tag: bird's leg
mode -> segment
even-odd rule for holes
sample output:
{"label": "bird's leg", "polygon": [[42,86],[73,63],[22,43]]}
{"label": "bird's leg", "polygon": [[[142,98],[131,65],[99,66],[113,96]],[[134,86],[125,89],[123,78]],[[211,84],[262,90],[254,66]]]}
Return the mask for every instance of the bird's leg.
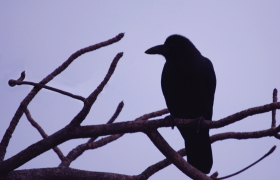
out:
{"label": "bird's leg", "polygon": [[205,120],[203,116],[200,116],[196,118],[197,124],[197,133],[198,133],[201,127],[201,123]]}
{"label": "bird's leg", "polygon": [[175,124],[175,120],[174,116],[170,115],[167,116],[163,119],[168,120],[169,120],[171,124],[171,128],[174,129]]}

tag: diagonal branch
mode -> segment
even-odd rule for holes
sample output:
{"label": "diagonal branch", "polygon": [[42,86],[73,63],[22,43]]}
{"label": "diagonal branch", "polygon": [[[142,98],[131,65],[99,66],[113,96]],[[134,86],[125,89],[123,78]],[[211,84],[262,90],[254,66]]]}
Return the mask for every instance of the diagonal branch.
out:
{"label": "diagonal branch", "polygon": [[[98,147],[100,147],[108,143],[117,139],[116,135],[112,135],[115,136],[109,140],[107,139],[109,138],[104,138],[98,141],[103,141],[100,143],[91,143],[94,141],[99,137],[97,136],[91,137],[88,141],[87,143],[81,144],[79,145],[69,152],[65,159],[63,160],[59,166],[60,167],[69,167],[71,163],[72,162],[85,151],[89,149],[94,149]],[[115,112],[108,122],[106,123],[109,124],[110,124],[114,122],[120,113],[124,105],[123,101],[121,102],[120,102]],[[94,144],[99,144],[97,145],[92,145]]]}
{"label": "diagonal branch", "polygon": [[[152,165],[145,169],[141,174],[140,174],[136,176],[140,179],[147,179],[157,172],[161,170],[162,169],[163,169],[173,163],[167,159],[163,159],[165,160],[159,161],[159,162]],[[182,155],[182,157],[186,155],[185,149],[184,148],[176,152],[180,155],[181,157]]]}
{"label": "diagonal branch", "polygon": [[273,153],[276,148],[276,146],[273,146],[266,154],[256,161],[250,165],[237,172],[223,177],[217,178],[218,174],[218,172],[216,172],[212,175],[211,176],[212,179],[216,180],[220,180],[229,178],[241,173],[242,172],[243,172],[256,164],[268,156],[272,153]]}
{"label": "diagonal branch", "polygon": [[158,132],[157,130],[154,130],[150,131],[146,131],[145,133],[150,139],[156,147],[160,150],[163,155],[167,157],[175,166],[185,174],[193,179],[200,180],[212,180],[208,176],[198,170],[192,166],[186,161],[183,159],[181,155],[180,155],[175,151],[173,149]]}
{"label": "diagonal branch", "polygon": [[[124,105],[123,101],[121,102],[120,102],[115,112],[108,122],[106,123],[109,124],[110,124],[114,122],[119,115],[122,110],[122,109]],[[88,143],[95,141],[98,137],[99,136],[97,136],[90,138],[88,141]]]}
{"label": "diagonal branch", "polygon": [[72,94],[68,92],[55,88],[42,84],[26,81],[22,81],[12,80],[13,79],[9,80],[9,84],[12,85],[32,85],[34,86],[42,89],[42,88],[46,89],[62,94],[73,98],[76,99],[80,100],[84,102],[85,98],[81,96]]}
{"label": "diagonal branch", "polygon": [[[222,133],[213,135],[210,137],[211,143],[212,143],[216,142],[220,140],[233,139],[240,139],[238,140],[244,139],[259,138],[271,136],[276,133],[280,131],[280,127],[277,127],[277,129],[275,128],[271,128],[266,130],[251,132],[240,132]],[[147,179],[154,174],[162,169],[163,169],[173,163],[167,159],[165,159],[161,161],[152,165],[145,169],[141,174],[140,174],[136,176],[140,178],[138,179]],[[182,157],[186,155],[185,148],[178,150],[177,152],[178,154],[182,156]]]}
{"label": "diagonal branch", "polygon": [[[14,131],[19,121],[28,105],[36,95],[41,89],[42,88],[34,87],[30,92],[23,100],[20,104],[14,116],[11,121],[9,126],[6,131],[1,141],[0,146],[0,163],[4,159],[6,152],[7,147]],[[40,82],[40,84],[46,84],[63,71],[77,58],[82,55],[88,52],[93,51],[100,48],[114,43],[117,42],[123,38],[124,34],[125,33],[120,33],[120,34],[113,38],[103,42],[79,50],[70,56],[62,65],[57,68]]]}
{"label": "diagonal branch", "polygon": [[69,125],[72,126],[76,125],[80,125],[85,118],[88,114],[91,108],[91,107],[96,100],[98,96],[105,86],[114,72],[114,71],[119,60],[123,55],[122,51],[121,53],[118,53],[113,60],[105,77],[103,80],[95,90],[86,98],[84,107],[83,108],[73,119],[70,123]]}
{"label": "diagonal branch", "polygon": [[[32,126],[36,128],[44,139],[48,137],[48,136],[38,123],[33,119],[28,109],[26,109],[25,112],[25,114],[29,122],[30,122]],[[57,146],[56,146],[52,148],[56,154],[57,154],[61,161],[62,161],[66,158],[65,157],[61,151]]]}

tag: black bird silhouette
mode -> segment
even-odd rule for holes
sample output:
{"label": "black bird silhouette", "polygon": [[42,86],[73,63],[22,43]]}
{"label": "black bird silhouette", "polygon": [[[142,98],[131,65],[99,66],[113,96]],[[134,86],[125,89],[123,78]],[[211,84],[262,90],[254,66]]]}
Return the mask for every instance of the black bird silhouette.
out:
{"label": "black bird silhouette", "polygon": [[[211,61],[202,55],[190,40],[180,35],[171,35],[166,40],[164,44],[153,47],[147,50],[145,53],[150,54],[159,54],[164,56],[166,60],[162,73],[161,82],[162,91],[165,98],[166,103],[171,115],[176,118],[197,119],[199,123],[202,119],[212,120],[213,104],[216,85],[216,76]],[[209,134],[209,129],[203,128],[199,129],[184,127],[178,127],[179,130],[185,141],[185,146],[187,157],[187,161],[193,166],[204,173],[209,173],[213,163],[211,145]]]}

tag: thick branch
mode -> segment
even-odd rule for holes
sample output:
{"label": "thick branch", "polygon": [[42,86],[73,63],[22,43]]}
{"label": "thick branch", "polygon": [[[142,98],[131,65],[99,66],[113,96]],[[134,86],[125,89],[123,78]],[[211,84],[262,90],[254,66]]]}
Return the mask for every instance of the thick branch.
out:
{"label": "thick branch", "polygon": [[[137,132],[144,132],[156,129],[160,127],[170,127],[171,125],[169,120],[161,119],[160,120],[144,121],[132,121],[110,124],[103,125],[81,126],[69,126],[61,130],[45,139],[38,142],[28,147],[16,155],[6,160],[0,164],[0,174],[4,172],[8,172],[18,167],[37,156],[53,147],[58,145],[70,139],[82,138],[86,138],[96,136],[102,136],[110,134],[132,133]],[[244,118],[250,115],[257,114],[270,111],[273,109],[280,108],[280,102],[269,104],[259,107],[249,109],[220,120],[218,121],[204,121],[200,126],[215,128],[223,127],[224,126],[237,121],[242,117]],[[175,119],[176,125],[183,126],[190,126],[196,127],[195,120]]]}
{"label": "thick branch", "polygon": [[79,179],[86,180],[114,180],[118,179],[127,180],[132,180],[136,179],[132,176],[125,175],[121,174],[110,173],[104,172],[94,172],[88,171],[69,168],[43,168],[41,169],[19,170],[10,172],[4,176],[0,177],[0,180],[22,179],[27,180],[32,180],[36,179],[41,180],[75,180]]}
{"label": "thick branch", "polygon": [[[59,165],[59,167],[63,167],[67,166],[68,167],[72,161],[76,159],[79,156],[85,151],[91,149],[93,149],[101,147],[107,144],[116,140],[124,135],[124,133],[120,134],[115,134],[101,139],[95,142],[93,142],[94,140],[98,138],[98,136],[95,136],[91,138],[88,142],[80,145],[75,148],[68,154],[66,159]],[[160,116],[169,112],[168,111],[167,109],[162,109],[164,110],[161,110],[149,113],[144,115],[140,117],[135,119],[134,121],[139,121],[144,120],[155,117]],[[118,106],[115,113],[112,117],[107,123],[108,124],[110,124],[117,116],[121,110],[123,106],[123,105],[122,101]]]}
{"label": "thick branch", "polygon": [[[14,116],[11,121],[9,126],[6,131],[1,141],[0,146],[0,163],[4,159],[6,152],[7,147],[14,131],[17,125],[25,110],[28,105],[39,91],[42,88],[34,87],[30,92],[23,100],[20,104]],[[50,74],[41,81],[40,84],[46,84],[63,71],[77,58],[83,54],[117,42],[124,37],[124,33],[120,33],[120,34],[113,38],[95,45],[84,48],[78,51],[73,54],[60,66],[56,69]]]}
{"label": "thick branch", "polygon": [[[222,133],[213,135],[210,137],[211,143],[212,143],[216,142],[220,140],[231,139],[239,139],[239,140],[243,139],[260,138],[269,136],[273,136],[276,133],[280,131],[280,127],[276,127],[278,128],[272,128],[265,130],[261,131],[249,132],[236,132]],[[172,164],[168,159],[165,159],[155,164],[150,166],[140,174],[138,175],[140,179],[143,178],[143,179],[147,179],[154,174],[160,170]],[[185,149],[183,148],[176,152],[182,156],[185,156],[186,154]]]}
{"label": "thick branch", "polygon": [[193,167],[186,161],[175,151],[173,149],[164,139],[158,132],[157,130],[152,130],[154,131],[149,131],[145,132],[146,134],[154,144],[161,152],[164,156],[165,156],[179,169],[185,174],[193,179],[200,180],[212,180],[209,177],[195,168]]}

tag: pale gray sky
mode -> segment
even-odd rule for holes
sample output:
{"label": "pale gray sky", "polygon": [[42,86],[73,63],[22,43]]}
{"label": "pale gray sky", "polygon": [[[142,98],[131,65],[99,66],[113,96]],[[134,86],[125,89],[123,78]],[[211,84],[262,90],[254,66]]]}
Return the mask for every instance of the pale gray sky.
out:
{"label": "pale gray sky", "polygon": [[[143,54],[145,50],[155,45],[162,44],[169,35],[176,33],[188,37],[204,55],[212,61],[217,75],[217,88],[215,96],[213,120],[216,120],[248,108],[263,105],[271,102],[273,88],[280,88],[279,74],[280,62],[279,56],[280,42],[280,0],[198,1],[185,1],[181,0],[169,1],[156,0],[130,1],[126,0],[112,1],[0,1],[0,84],[1,116],[0,136],[2,137],[21,101],[32,88],[28,86],[9,87],[7,83],[9,79],[16,79],[22,71],[26,70],[26,80],[38,82],[68,58],[76,50],[111,38],[123,31],[126,36],[118,43],[87,54],[79,58],[64,72],[48,84],[76,94],[86,96],[91,93],[103,78],[114,56],[119,52],[124,52],[124,56],[120,61],[113,76],[93,107],[91,112],[83,124],[103,124],[110,118],[119,102],[123,100],[125,104],[123,111],[117,121],[128,121],[146,113],[161,109],[166,107],[160,86],[160,80],[164,59],[160,56],[150,56]],[[141,173],[146,167],[163,159],[162,155],[144,134],[138,133],[126,135],[117,141],[98,149],[86,152],[71,165],[70,167],[94,171],[103,171],[133,175]],[[230,140],[217,142],[212,145],[214,158],[214,163],[211,173],[217,171],[223,176],[241,169],[256,160],[264,154],[274,145],[279,145],[279,140],[272,138],[265,138],[254,140]],[[30,104],[29,109],[35,120],[50,134],[65,126],[82,107],[80,102],[43,89]],[[274,153],[258,165],[231,179],[279,179],[280,146]],[[23,116],[10,142],[6,157],[7,159],[42,138]],[[269,128],[271,123],[271,112],[265,114],[251,117],[228,127],[216,130],[211,130],[211,134],[230,131],[237,132],[245,132]],[[59,160],[54,152],[50,150],[20,167],[22,169],[48,167],[54,167],[59,164]],[[177,129],[163,128],[159,130],[176,151],[185,146]],[[173,166],[170,166],[150,178],[151,180],[162,179],[185,179],[185,175]],[[78,144],[87,141],[82,139],[68,142],[60,146],[65,155]]]}

